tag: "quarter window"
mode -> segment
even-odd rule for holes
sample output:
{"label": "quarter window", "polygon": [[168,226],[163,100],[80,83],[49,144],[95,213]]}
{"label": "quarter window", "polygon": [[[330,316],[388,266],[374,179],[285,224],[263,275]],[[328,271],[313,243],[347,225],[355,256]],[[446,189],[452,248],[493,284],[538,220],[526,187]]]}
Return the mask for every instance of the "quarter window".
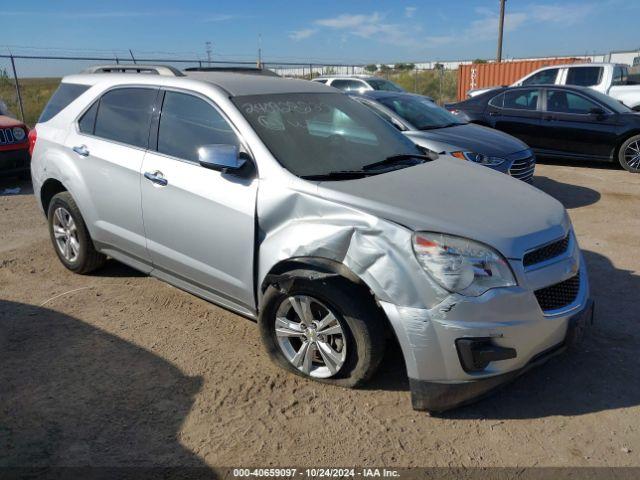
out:
{"label": "quarter window", "polygon": [[80,132],[90,134],[94,134],[95,122],[99,103],[97,100],[85,113],[82,117],[78,123],[79,128]]}
{"label": "quarter window", "polygon": [[205,101],[192,95],[168,91],[165,95],[160,121],[158,137],[158,152],[191,161],[198,161],[198,150],[200,146],[215,144],[241,145],[237,136],[225,119],[215,108]]}
{"label": "quarter window", "polygon": [[560,113],[579,114],[588,114],[594,108],[599,108],[598,105],[582,96],[569,92],[557,90],[550,90],[547,94],[547,111]]}
{"label": "quarter window", "polygon": [[597,85],[601,82],[603,70],[603,67],[574,67],[568,69],[566,84],[569,85],[574,85],[590,87],[591,86]]}
{"label": "quarter window", "polygon": [[524,90],[509,91],[504,93],[503,108],[507,109],[524,110],[536,110],[539,93],[537,89],[526,89]]}
{"label": "quarter window", "polygon": [[559,69],[555,68],[556,69],[547,69],[539,72],[533,75],[522,81],[523,86],[531,85],[548,84],[554,84],[556,80]]}
{"label": "quarter window", "polygon": [[38,123],[44,123],[51,119],[64,109],[71,103],[86,91],[89,89],[89,86],[69,83],[61,83],[50,99],[40,116]]}
{"label": "quarter window", "polygon": [[101,98],[96,118],[94,131],[96,136],[143,148],[148,148],[148,141],[153,104],[158,90],[145,88],[122,88],[107,92]]}

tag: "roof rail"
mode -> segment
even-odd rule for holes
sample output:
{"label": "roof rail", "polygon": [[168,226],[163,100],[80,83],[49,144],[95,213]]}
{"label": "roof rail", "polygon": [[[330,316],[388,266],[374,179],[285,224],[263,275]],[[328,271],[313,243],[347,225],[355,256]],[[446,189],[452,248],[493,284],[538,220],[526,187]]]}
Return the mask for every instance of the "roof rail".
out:
{"label": "roof rail", "polygon": [[82,73],[90,74],[101,73],[140,73],[167,76],[185,76],[182,72],[174,67],[166,65],[150,65],[136,64],[130,65],[117,64],[113,65],[101,65],[90,67],[82,71]]}

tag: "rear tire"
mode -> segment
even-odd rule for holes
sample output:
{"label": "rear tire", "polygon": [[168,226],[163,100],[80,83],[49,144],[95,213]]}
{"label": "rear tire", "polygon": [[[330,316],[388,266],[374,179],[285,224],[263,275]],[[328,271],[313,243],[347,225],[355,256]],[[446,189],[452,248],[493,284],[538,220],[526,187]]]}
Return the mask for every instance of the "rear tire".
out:
{"label": "rear tire", "polygon": [[71,195],[67,191],[56,194],[51,200],[48,210],[48,221],[50,236],[54,249],[63,265],[68,269],[79,274],[86,274],[102,266],[106,260],[106,256],[98,252],[95,248],[78,207]]}
{"label": "rear tire", "polygon": [[[263,307],[258,321],[263,343],[268,354],[274,363],[286,370],[306,378],[343,387],[355,387],[361,385],[374,374],[384,355],[386,339],[386,333],[381,313],[364,290],[339,276],[317,279],[297,278],[286,293],[272,286],[268,287],[263,300]],[[309,299],[308,310],[316,326],[304,326],[291,302],[300,301],[299,307],[304,302],[299,299]],[[309,343],[302,360],[295,366],[295,354],[302,354],[304,341]],[[330,317],[331,313],[336,320],[323,326],[322,320]],[[305,368],[304,362],[308,355],[309,361]],[[323,332],[335,332],[325,336]],[[283,327],[283,318],[287,324]],[[276,325],[280,333],[276,333]]]}
{"label": "rear tire", "polygon": [[618,152],[618,160],[621,166],[626,170],[633,173],[640,173],[640,135],[636,135],[631,137],[622,143]]}

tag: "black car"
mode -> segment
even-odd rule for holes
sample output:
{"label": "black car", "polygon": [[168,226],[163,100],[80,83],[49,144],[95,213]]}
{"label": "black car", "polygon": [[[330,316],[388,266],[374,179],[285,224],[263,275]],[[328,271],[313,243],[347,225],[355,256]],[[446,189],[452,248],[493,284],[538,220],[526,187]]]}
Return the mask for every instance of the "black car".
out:
{"label": "black car", "polygon": [[502,87],[458,103],[445,105],[447,109],[462,119],[498,129],[519,138],[531,147],[537,156],[585,160],[617,161],[628,171],[640,174],[640,115],[609,96],[585,87],[548,85],[538,85],[526,87]]}

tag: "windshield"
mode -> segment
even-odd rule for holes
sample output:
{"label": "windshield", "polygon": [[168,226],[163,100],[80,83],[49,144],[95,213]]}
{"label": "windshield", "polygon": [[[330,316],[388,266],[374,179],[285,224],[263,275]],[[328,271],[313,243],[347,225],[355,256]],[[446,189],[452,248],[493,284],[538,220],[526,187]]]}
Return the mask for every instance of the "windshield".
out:
{"label": "windshield", "polygon": [[465,123],[451,113],[427,99],[416,95],[406,95],[402,96],[393,96],[376,99],[380,103],[393,111],[398,115],[420,130],[439,128],[455,125],[460,125]]}
{"label": "windshield", "polygon": [[277,160],[292,173],[299,176],[325,175],[331,172],[361,170],[364,166],[379,162],[395,155],[421,155],[421,151],[401,133],[367,108],[342,93],[292,93],[233,97],[233,101]]}
{"label": "windshield", "polygon": [[612,110],[616,113],[631,113],[632,110],[614,98],[610,96],[594,90],[589,89],[588,93],[596,100],[603,104],[607,107]]}
{"label": "windshield", "polygon": [[402,88],[390,81],[381,79],[369,79],[367,81],[371,87],[375,90],[386,91],[401,92],[405,92]]}

